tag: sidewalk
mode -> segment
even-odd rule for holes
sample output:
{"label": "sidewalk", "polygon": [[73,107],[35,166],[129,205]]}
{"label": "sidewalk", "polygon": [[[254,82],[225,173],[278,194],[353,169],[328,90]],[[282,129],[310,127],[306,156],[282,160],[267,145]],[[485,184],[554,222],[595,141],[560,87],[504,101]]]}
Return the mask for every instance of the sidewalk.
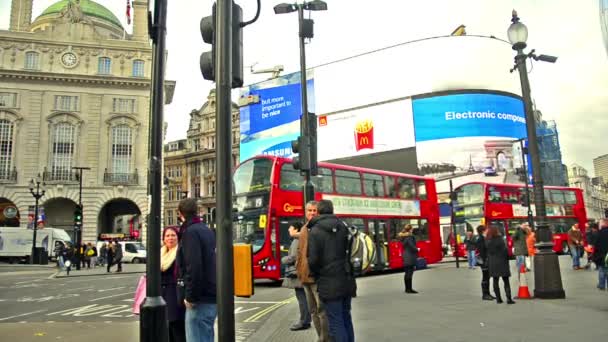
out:
{"label": "sidewalk", "polygon": [[[146,271],[146,264],[122,264],[122,272],[116,272],[116,266],[112,266],[111,272],[108,273],[106,266],[98,266],[94,268],[93,267],[89,269],[85,268],[81,268],[81,270],[77,270],[74,268],[71,269],[69,276],[66,274],[65,269],[58,273],[56,272],[50,277],[53,278],[79,277],[88,276],[110,276],[126,274],[145,273]],[[56,267],[53,269],[56,271]]]}
{"label": "sidewalk", "polygon": [[[33,323],[27,323],[27,329],[32,332],[30,335],[23,334],[24,324],[18,323],[2,323],[2,341],[34,342],[53,341],[90,341],[94,340],[123,342],[121,341],[139,341],[139,322],[119,323],[90,322],[78,324],[71,322]],[[101,335],[91,335],[91,331],[98,331]]]}
{"label": "sidewalk", "polygon": [[[420,293],[416,295],[408,295],[403,292],[403,273],[358,278],[358,297],[353,299],[352,310],[356,341],[447,341],[451,342],[524,341],[550,341],[597,340],[605,340],[607,335],[603,324],[608,318],[608,293],[596,289],[597,271],[574,271],[570,269],[571,262],[569,256],[561,256],[560,261],[562,278],[567,298],[563,300],[517,300],[515,305],[497,304],[493,301],[482,301],[480,291],[481,271],[464,268],[456,269],[454,264],[431,265],[430,269],[415,272],[414,286]],[[295,302],[276,310],[267,321],[248,341],[313,341],[317,338],[314,329],[292,332],[288,328],[300,316]],[[512,262],[511,286],[514,296],[519,292],[518,276]],[[527,272],[528,285],[533,294],[534,275]]]}

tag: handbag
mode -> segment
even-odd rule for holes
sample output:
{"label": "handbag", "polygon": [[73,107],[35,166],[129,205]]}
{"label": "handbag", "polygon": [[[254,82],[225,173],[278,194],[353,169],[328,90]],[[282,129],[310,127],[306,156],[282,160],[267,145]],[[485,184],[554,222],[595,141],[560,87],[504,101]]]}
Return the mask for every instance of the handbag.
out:
{"label": "handbag", "polygon": [[135,292],[133,308],[132,310],[134,315],[139,315],[140,313],[140,307],[146,297],[146,277],[147,276],[143,275],[139,278],[139,281]]}
{"label": "handbag", "polygon": [[183,305],[184,301],[186,298],[185,284],[183,279],[182,278],[178,278],[176,282],[176,288],[177,300],[179,305]]}

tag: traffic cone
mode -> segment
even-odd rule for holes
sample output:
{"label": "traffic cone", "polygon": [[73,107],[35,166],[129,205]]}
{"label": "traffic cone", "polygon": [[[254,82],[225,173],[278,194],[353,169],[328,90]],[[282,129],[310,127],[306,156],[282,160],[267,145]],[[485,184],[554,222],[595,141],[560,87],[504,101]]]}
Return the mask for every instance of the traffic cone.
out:
{"label": "traffic cone", "polygon": [[531,295],[528,288],[526,276],[526,269],[525,264],[522,264],[519,271],[519,281],[520,285],[519,287],[518,294],[515,299],[532,299]]}

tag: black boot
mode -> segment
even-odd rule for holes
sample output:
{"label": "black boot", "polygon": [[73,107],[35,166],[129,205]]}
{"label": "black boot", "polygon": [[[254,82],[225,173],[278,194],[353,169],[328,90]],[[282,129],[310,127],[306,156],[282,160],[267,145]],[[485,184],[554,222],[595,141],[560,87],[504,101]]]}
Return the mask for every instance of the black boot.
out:
{"label": "black boot", "polygon": [[505,284],[505,292],[507,300],[507,304],[514,304],[516,303],[512,300],[510,284],[507,281]]}
{"label": "black boot", "polygon": [[503,300],[502,300],[499,286],[495,283],[493,287],[493,288],[495,295],[497,304],[499,304],[503,303]]}
{"label": "black boot", "polygon": [[414,290],[413,291],[412,284],[412,278],[406,276],[404,279],[406,289],[405,290],[406,293],[415,294],[419,293],[418,292]]}
{"label": "black boot", "polygon": [[482,281],[481,285],[482,291],[482,300],[493,300],[496,298],[490,295],[489,286],[489,281]]}

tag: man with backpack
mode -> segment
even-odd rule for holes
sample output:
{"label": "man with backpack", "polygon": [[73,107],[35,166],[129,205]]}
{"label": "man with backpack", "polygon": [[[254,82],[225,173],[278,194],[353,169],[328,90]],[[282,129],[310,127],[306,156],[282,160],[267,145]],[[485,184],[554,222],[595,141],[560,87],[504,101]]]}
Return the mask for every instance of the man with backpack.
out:
{"label": "man with backpack", "polygon": [[328,200],[320,200],[317,206],[318,216],[308,222],[311,229],[309,233],[307,251],[308,264],[311,274],[317,281],[317,289],[319,297],[325,309],[329,325],[329,337],[336,342],[354,342],[354,332],[351,314],[351,300],[356,294],[356,284],[353,267],[350,260],[351,236],[350,232],[345,224],[333,214],[333,203]]}

